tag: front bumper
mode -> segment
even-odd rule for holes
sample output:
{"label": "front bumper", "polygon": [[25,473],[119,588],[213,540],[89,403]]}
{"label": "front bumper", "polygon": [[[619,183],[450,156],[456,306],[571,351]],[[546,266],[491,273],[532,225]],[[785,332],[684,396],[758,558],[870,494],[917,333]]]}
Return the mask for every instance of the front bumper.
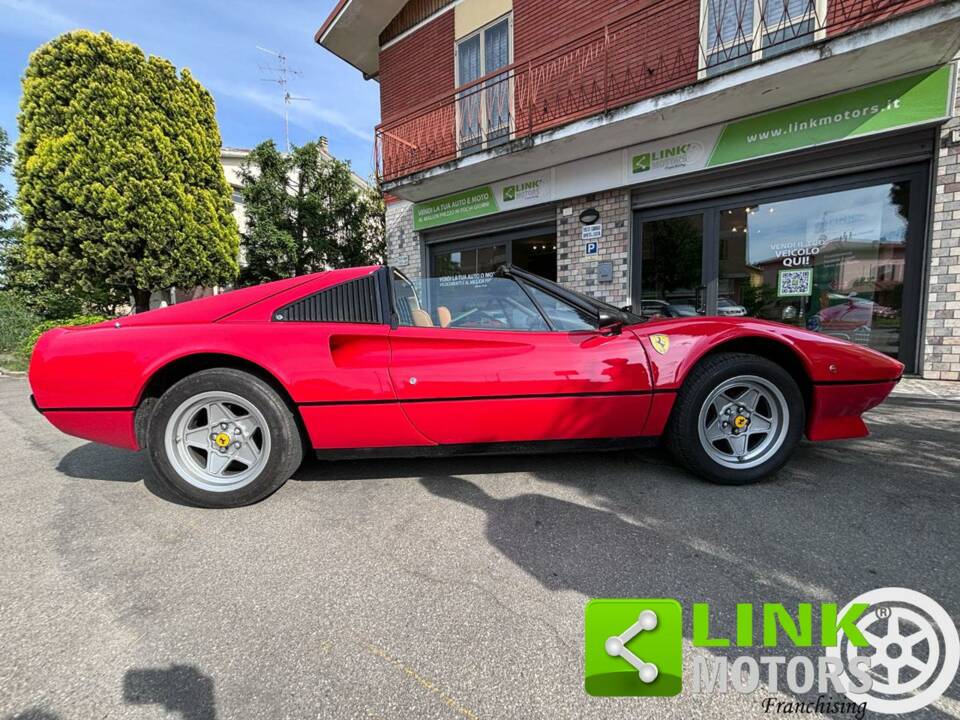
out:
{"label": "front bumper", "polygon": [[814,385],[809,417],[807,423],[806,434],[809,440],[818,441],[857,438],[869,435],[869,431],[861,416],[884,401],[899,382],[899,378],[893,380],[876,382],[858,383],[822,384]]}

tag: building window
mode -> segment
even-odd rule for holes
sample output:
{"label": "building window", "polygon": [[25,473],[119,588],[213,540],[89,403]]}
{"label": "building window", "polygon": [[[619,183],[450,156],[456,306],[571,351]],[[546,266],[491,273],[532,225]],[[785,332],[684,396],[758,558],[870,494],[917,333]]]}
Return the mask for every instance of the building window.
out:
{"label": "building window", "polygon": [[826,15],[826,0],[701,0],[701,33],[700,78],[711,77],[762,59],[776,56],[822,39]]}
{"label": "building window", "polygon": [[[472,85],[460,94],[457,101],[457,116],[458,144],[461,152],[467,153],[507,142],[510,136],[512,117],[512,81],[509,71],[489,77],[482,83]],[[512,20],[509,15],[482,28],[458,42],[456,55],[458,87],[467,85],[510,65],[512,52]]]}

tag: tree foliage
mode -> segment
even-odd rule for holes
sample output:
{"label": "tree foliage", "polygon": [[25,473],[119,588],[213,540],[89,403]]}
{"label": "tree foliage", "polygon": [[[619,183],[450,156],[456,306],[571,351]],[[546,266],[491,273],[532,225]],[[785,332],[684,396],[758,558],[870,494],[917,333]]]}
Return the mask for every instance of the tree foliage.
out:
{"label": "tree foliage", "polygon": [[211,95],[184,69],[180,73],[165,59],[145,56],[139,48],[106,35],[77,30],[59,37],[32,53],[23,81],[15,173],[19,186],[18,204],[26,228],[22,259],[27,270],[46,286],[80,301],[87,307],[109,310],[133,300],[143,310],[152,291],[173,286],[221,285],[235,279],[237,272],[238,235],[228,188],[220,163],[220,136]]}
{"label": "tree foliage", "polygon": [[[9,284],[9,269],[12,263],[11,256],[17,251],[21,234],[20,224],[17,219],[13,202],[9,192],[5,186],[0,185],[0,288],[6,289]],[[6,172],[13,160],[13,155],[9,147],[9,138],[4,128],[0,127],[0,175]]]}
{"label": "tree foliage", "polygon": [[253,149],[241,172],[243,197],[248,225],[241,240],[246,262],[240,279],[246,283],[258,283],[322,270],[381,262],[385,252],[383,203],[377,191],[358,187],[347,163],[330,158],[322,151],[320,143],[311,142],[286,154],[280,153],[272,141],[266,141]]}
{"label": "tree foliage", "polygon": [[[1,183],[0,185],[0,237],[7,238],[12,232],[11,227],[14,217],[14,210],[12,200],[8,191]],[[4,173],[10,165],[13,159],[13,155],[9,147],[9,138],[5,129],[0,126],[0,174]]]}

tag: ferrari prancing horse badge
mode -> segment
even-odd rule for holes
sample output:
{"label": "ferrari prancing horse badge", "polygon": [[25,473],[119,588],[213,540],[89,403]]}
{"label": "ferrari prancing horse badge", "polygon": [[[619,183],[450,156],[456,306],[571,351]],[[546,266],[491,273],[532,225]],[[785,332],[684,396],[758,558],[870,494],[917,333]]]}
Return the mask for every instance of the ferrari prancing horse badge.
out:
{"label": "ferrari prancing horse badge", "polygon": [[655,334],[650,337],[651,343],[654,349],[661,355],[665,355],[669,349],[670,343],[669,336],[662,334]]}

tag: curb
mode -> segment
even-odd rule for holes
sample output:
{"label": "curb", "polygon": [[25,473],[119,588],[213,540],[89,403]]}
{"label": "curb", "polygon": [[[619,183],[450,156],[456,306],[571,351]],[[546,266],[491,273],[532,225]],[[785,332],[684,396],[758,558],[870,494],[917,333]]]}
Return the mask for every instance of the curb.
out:
{"label": "curb", "polygon": [[6,369],[7,368],[0,367],[0,377],[13,377],[20,378],[28,376],[26,371],[14,371]]}

